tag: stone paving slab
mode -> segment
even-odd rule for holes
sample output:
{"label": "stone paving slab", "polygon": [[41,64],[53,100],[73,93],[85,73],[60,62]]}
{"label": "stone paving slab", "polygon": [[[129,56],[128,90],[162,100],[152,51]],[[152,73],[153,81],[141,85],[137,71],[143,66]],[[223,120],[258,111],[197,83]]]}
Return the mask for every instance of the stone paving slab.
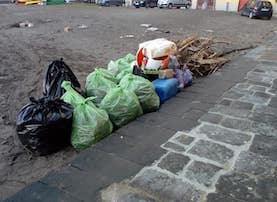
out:
{"label": "stone paving slab", "polygon": [[225,128],[223,128],[217,125],[204,124],[203,123],[199,129],[199,133],[202,133],[206,135],[207,137],[216,141],[227,143],[232,145],[236,145],[238,146],[243,145],[250,141],[251,140],[251,136],[247,134],[240,132],[239,132]]}
{"label": "stone paving slab", "polygon": [[273,161],[270,159],[261,155],[255,153],[249,152],[242,152],[239,156],[238,160],[236,161],[234,169],[237,172],[254,175],[261,177],[271,176],[276,179],[277,175],[277,161]]}
{"label": "stone paving slab", "polygon": [[177,173],[182,171],[185,166],[187,165],[190,160],[190,158],[181,154],[176,153],[172,152],[169,152],[169,153],[165,155],[157,166],[170,172],[174,174],[178,174]]}
{"label": "stone paving slab", "polygon": [[215,176],[217,172],[219,172],[222,168],[219,167],[211,164],[205,163],[199,161],[195,161],[190,165],[188,166],[185,172],[185,176],[190,180],[198,183],[203,185],[204,186],[209,187],[212,185],[213,181],[212,177],[213,178]]}
{"label": "stone paving slab", "polygon": [[255,137],[251,146],[250,149],[251,152],[259,154],[269,158],[273,160],[273,161],[277,161],[277,146],[276,148],[277,142],[277,137],[262,136],[258,135]]}
{"label": "stone paving slab", "polygon": [[22,190],[16,194],[4,201],[9,202],[50,202],[48,201],[55,202],[80,202],[82,201],[77,198],[74,197],[74,196],[67,194],[60,190],[39,182],[35,182]]}
{"label": "stone paving slab", "polygon": [[209,194],[207,197],[207,198],[206,202],[246,202],[243,200],[235,199],[235,198],[228,196],[225,195],[220,193],[211,193],[213,194]]}
{"label": "stone paving slab", "polygon": [[190,154],[196,155],[200,157],[208,159],[216,162],[220,164],[224,164],[228,162],[234,155],[234,152],[226,147],[222,145],[212,142],[204,140],[199,140],[199,141],[195,143],[195,145],[187,152]]}
{"label": "stone paving slab", "polygon": [[173,177],[171,177],[161,172],[155,170],[147,169],[146,169],[139,175],[134,178],[131,183],[131,186],[137,187],[149,193],[154,195],[161,200],[166,201],[170,201],[181,202],[185,201],[190,202],[194,202],[198,200],[201,196],[201,192],[196,190],[193,186],[177,178]]}

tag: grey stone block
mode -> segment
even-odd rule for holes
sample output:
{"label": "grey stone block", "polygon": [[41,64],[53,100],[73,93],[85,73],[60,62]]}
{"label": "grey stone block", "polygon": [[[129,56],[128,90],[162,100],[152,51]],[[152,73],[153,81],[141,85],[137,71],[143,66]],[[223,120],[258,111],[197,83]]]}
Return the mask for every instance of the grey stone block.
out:
{"label": "grey stone block", "polygon": [[[270,107],[277,108],[277,97],[273,97],[270,102],[269,105]],[[277,90],[274,92],[277,93]]]}
{"label": "grey stone block", "polygon": [[232,101],[233,100],[226,99],[222,99],[219,103],[220,105],[229,106],[231,105]]}
{"label": "grey stone block", "polygon": [[227,196],[220,193],[211,193],[209,194],[208,194],[206,202],[245,202],[247,201],[238,200],[232,197]]}
{"label": "grey stone block", "polygon": [[256,153],[269,158],[270,159],[274,161],[277,161],[277,138],[275,137],[264,136],[256,135],[254,138],[253,142],[250,148],[250,150],[251,152]]}
{"label": "grey stone block", "polygon": [[277,127],[276,125],[272,125],[269,123],[258,122],[254,121],[252,124],[252,128],[251,126],[250,131],[256,134],[257,135],[267,136],[272,137],[270,136],[275,137],[277,138]]}
{"label": "grey stone block", "polygon": [[272,97],[271,96],[271,95],[267,93],[263,92],[255,92],[254,95],[255,96],[267,99]]}
{"label": "grey stone block", "polygon": [[210,125],[204,124],[199,128],[199,132],[206,135],[207,136],[211,139],[229,144],[234,145],[240,146],[246,144],[251,138],[252,137],[244,133],[236,132],[232,130],[231,130],[216,126],[217,125]]}
{"label": "grey stone block", "polygon": [[276,96],[277,91],[277,87],[271,87],[273,88],[269,90],[269,92],[275,94]]}
{"label": "grey stone block", "polygon": [[[247,96],[243,96],[240,100],[246,102],[259,105],[259,104],[264,105],[269,101],[269,98],[265,98],[260,96],[252,95],[245,95]],[[254,94],[259,93],[261,92],[257,92]]]}
{"label": "grey stone block", "polygon": [[262,80],[262,77],[269,76],[271,75],[267,75],[266,72],[259,72],[259,70],[257,71],[252,71],[254,70],[250,71],[247,73],[247,77],[251,77]]}
{"label": "grey stone block", "polygon": [[[113,153],[109,153],[96,149],[92,147],[81,152],[71,163],[71,165],[85,171],[93,173],[93,172],[97,172],[98,173],[102,176],[106,176],[107,178],[117,180],[121,180],[127,177],[132,175],[137,172],[141,169],[141,165],[137,164],[137,159],[124,157],[124,155],[121,156]],[[131,149],[126,151],[126,152],[130,153],[130,151],[134,151]]]}
{"label": "grey stone block", "polygon": [[190,161],[190,158],[181,154],[177,154],[177,153],[170,152],[170,153],[163,157],[161,161],[158,165],[160,168],[165,169],[175,174],[183,170],[184,166]]}
{"label": "grey stone block", "polygon": [[236,86],[235,86],[233,87],[229,90],[229,92],[233,92],[245,95],[252,95],[253,93],[254,92],[246,89],[237,88]]}
{"label": "grey stone block", "polygon": [[201,196],[203,193],[195,188],[194,186],[181,180],[167,175],[158,171],[152,169],[148,169],[143,171],[140,175],[135,177],[131,182],[130,185],[136,188],[138,188],[152,195],[153,195],[163,201],[185,202],[193,202],[198,201],[198,200]]}
{"label": "grey stone block", "polygon": [[212,123],[217,124],[223,119],[223,116],[218,114],[208,113],[207,113],[201,117],[200,120],[201,121],[208,122]]}
{"label": "grey stone block", "polygon": [[257,86],[255,85],[251,87],[250,90],[255,91],[261,92],[265,92],[266,91],[266,87],[262,86]]}
{"label": "grey stone block", "polygon": [[126,194],[125,194],[119,197],[116,201],[117,202],[157,202],[157,201],[148,197],[142,196],[138,194],[132,193],[128,193]]}
{"label": "grey stone block", "polygon": [[203,185],[207,187],[209,187],[212,185],[213,181],[212,179],[214,176],[221,168],[214,165],[197,161],[194,161],[187,169],[185,173],[185,176],[189,179]]}
{"label": "grey stone block", "polygon": [[258,105],[257,105],[254,110],[254,113],[261,114],[270,115],[277,116],[277,108],[271,107],[273,106]]}
{"label": "grey stone block", "polygon": [[234,86],[237,88],[239,88],[245,90],[249,89],[251,85],[247,83],[239,83]]}
{"label": "grey stone block", "polygon": [[209,159],[219,163],[222,164],[226,163],[229,159],[233,157],[234,154],[233,151],[221,145],[208,141],[203,140],[199,140],[188,152],[189,153],[200,156],[201,157]]}
{"label": "grey stone block", "polygon": [[237,119],[226,117],[228,118],[223,119],[221,123],[220,124],[225,127],[229,128],[236,129],[244,131],[250,131],[252,127],[252,122],[246,119]]}
{"label": "grey stone block", "polygon": [[260,69],[255,69],[253,70],[254,72],[265,73],[265,71]]}
{"label": "grey stone block", "polygon": [[254,105],[251,103],[244,102],[238,101],[233,101],[231,104],[231,108],[241,109],[248,110],[252,110],[252,109]]}
{"label": "grey stone block", "polygon": [[174,143],[172,142],[168,142],[164,144],[163,147],[163,148],[167,149],[171,149],[178,152],[185,152],[186,151],[185,147],[182,146]]}
{"label": "grey stone block", "polygon": [[58,189],[39,182],[36,182],[26,187],[11,197],[5,200],[5,202],[50,202],[48,201],[55,202],[82,202],[79,199],[72,196]]}
{"label": "grey stone block", "polygon": [[235,164],[235,171],[238,172],[242,173],[255,175],[260,177],[264,177],[269,176],[273,178],[276,178],[277,173],[277,161],[273,161],[268,158],[255,153],[249,152],[242,152],[239,156],[239,157]]}
{"label": "grey stone block", "polygon": [[277,182],[277,178],[270,177],[256,178],[252,178],[247,174],[248,175],[241,173],[232,173],[234,174],[230,174],[223,176],[221,176],[216,186],[217,190],[218,193],[229,196],[229,197],[237,199],[240,201],[263,202],[275,202],[277,199],[277,188],[276,190]]}
{"label": "grey stone block", "polygon": [[[57,189],[62,190],[79,199],[85,201],[93,201],[97,198],[97,193],[101,187],[105,187],[112,183],[116,178],[110,178],[106,176],[101,174],[99,170],[92,170],[89,172],[80,170],[73,167],[68,167],[62,169],[58,171],[54,171],[50,172],[47,176],[41,179],[40,182],[41,182]],[[106,167],[102,169],[107,169]]]}
{"label": "grey stone block", "polygon": [[264,74],[257,73],[253,72],[248,72],[247,77],[247,79],[252,81],[259,82],[261,81],[267,83],[271,84],[273,79],[271,77]]}
{"label": "grey stone block", "polygon": [[269,83],[258,81],[256,81],[248,80],[247,83],[254,85],[262,86],[267,87],[271,87],[271,84]]}
{"label": "grey stone block", "polygon": [[184,135],[186,134],[181,134],[181,135],[175,138],[174,140],[175,140],[180,143],[186,145],[187,145],[191,144],[194,140],[194,138],[190,136]]}
{"label": "grey stone block", "polygon": [[277,179],[276,174],[274,177],[270,176],[270,177],[263,178],[259,178],[258,180],[257,189],[257,195],[258,195],[263,199],[260,201],[272,202],[276,202],[277,200],[277,188],[276,190],[277,184]]}
{"label": "grey stone block", "polygon": [[257,184],[256,180],[251,178],[244,174],[234,173],[233,174],[229,174],[227,175],[221,176],[216,185],[217,192],[239,200],[243,200],[251,202],[258,201],[262,202],[261,197],[260,200],[256,200],[260,198],[256,198],[255,189],[257,185]]}
{"label": "grey stone block", "polygon": [[249,118],[254,121],[262,123],[264,123],[274,126],[277,122],[277,115],[275,114],[258,113],[256,113],[255,111]]}
{"label": "grey stone block", "polygon": [[217,105],[211,109],[210,110],[209,112],[215,113],[219,113],[224,115],[225,114],[231,116],[242,118],[247,118],[251,113],[252,112],[248,110],[238,109],[233,108],[225,106]]}
{"label": "grey stone block", "polygon": [[241,98],[243,95],[244,97],[244,94],[232,91],[227,91],[227,92],[223,94],[222,98],[232,99],[235,100]]}

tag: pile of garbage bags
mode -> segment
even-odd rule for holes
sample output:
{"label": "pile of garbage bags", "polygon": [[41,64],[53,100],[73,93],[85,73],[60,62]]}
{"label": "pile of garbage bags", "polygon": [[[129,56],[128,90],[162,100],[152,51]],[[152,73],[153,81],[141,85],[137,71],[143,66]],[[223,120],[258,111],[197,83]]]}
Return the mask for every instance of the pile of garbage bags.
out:
{"label": "pile of garbage bags", "polygon": [[84,149],[94,144],[112,133],[112,131],[117,129],[146,113],[157,111],[161,103],[173,96],[177,93],[180,88],[191,85],[192,80],[192,76],[189,70],[185,67],[181,67],[174,55],[176,52],[176,45],[172,42],[165,39],[158,39],[140,44],[136,56],[129,54],[115,61],[110,61],[107,68],[96,67],[87,77],[84,91],[81,90],[81,86],[77,78],[69,67],[62,59],[54,61],[48,66],[43,84],[43,95],[41,99],[30,98],[30,103],[23,107],[18,113],[16,123],[18,136],[24,147],[36,155],[46,155],[57,151],[71,144],[75,149]]}

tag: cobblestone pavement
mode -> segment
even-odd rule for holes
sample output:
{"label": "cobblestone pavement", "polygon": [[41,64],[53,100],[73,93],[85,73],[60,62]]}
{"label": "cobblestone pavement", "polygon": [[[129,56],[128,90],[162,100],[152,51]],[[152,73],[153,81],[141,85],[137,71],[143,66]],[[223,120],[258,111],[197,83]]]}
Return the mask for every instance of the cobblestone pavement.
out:
{"label": "cobblestone pavement", "polygon": [[114,184],[102,191],[102,201],[108,201],[129,202],[134,201],[147,202],[162,201],[166,202],[173,201],[191,202],[195,201],[218,202],[277,202],[277,95],[277,48],[276,37],[271,44],[259,47],[244,56],[255,60],[257,64],[252,70],[248,72],[243,82],[236,84],[226,92],[208,112],[199,119],[199,124],[191,130],[186,132],[178,132],[161,146],[168,151],[150,166],[143,168],[135,177],[118,184]]}

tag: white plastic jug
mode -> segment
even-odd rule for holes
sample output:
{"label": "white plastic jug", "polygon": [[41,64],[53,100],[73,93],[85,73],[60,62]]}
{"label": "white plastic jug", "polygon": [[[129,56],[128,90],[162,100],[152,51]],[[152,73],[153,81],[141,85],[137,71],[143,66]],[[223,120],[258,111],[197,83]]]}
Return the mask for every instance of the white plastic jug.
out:
{"label": "white plastic jug", "polygon": [[177,47],[175,43],[166,39],[162,38],[160,38],[153,40],[144,42],[144,43],[139,44],[139,50],[143,48],[143,55],[149,57],[147,58],[152,58],[154,59],[167,56],[171,54],[175,54],[177,50]]}

